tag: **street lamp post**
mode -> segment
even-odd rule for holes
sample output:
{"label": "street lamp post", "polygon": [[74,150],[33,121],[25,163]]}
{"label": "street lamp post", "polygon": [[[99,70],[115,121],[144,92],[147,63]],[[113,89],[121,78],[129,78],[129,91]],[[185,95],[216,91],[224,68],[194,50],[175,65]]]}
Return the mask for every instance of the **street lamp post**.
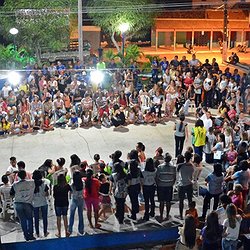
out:
{"label": "street lamp post", "polygon": [[82,0],[78,0],[78,47],[79,59],[82,63],[83,61],[83,39],[82,22],[82,11],[83,5],[82,7],[83,3]]}
{"label": "street lamp post", "polygon": [[223,30],[223,45],[222,58],[222,62],[227,62],[227,49],[228,43],[227,45],[228,41],[228,2],[227,0],[223,0],[224,2],[223,11],[224,13],[224,20],[223,25],[224,23]]}
{"label": "street lamp post", "polygon": [[119,25],[119,29],[121,33],[122,41],[122,60],[124,63],[124,56],[125,42],[125,38],[126,32],[127,32],[129,28],[129,24],[127,23],[122,23]]}
{"label": "street lamp post", "polygon": [[19,30],[15,28],[11,28],[9,31],[10,34],[13,35],[13,38],[14,50],[16,50],[16,45],[15,38],[19,31],[17,31]]}
{"label": "street lamp post", "polygon": [[[13,37],[14,52],[16,52],[16,39],[15,41],[16,36],[18,33],[19,32],[18,29],[14,28],[11,28],[9,31],[9,32]],[[15,59],[13,62],[13,66],[14,70],[16,65],[15,64]]]}

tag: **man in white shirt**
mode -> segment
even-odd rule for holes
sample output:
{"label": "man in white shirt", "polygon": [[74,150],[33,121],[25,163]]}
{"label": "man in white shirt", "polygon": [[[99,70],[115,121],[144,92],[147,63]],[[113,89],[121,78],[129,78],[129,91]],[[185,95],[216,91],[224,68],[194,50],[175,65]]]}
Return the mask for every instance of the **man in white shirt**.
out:
{"label": "man in white shirt", "polygon": [[10,183],[12,184],[14,182],[14,178],[16,174],[18,171],[16,157],[12,156],[11,158],[10,156],[10,165],[7,169],[5,175],[7,175],[9,178]]}
{"label": "man in white shirt", "polygon": [[8,97],[9,93],[9,91],[13,90],[12,89],[10,85],[9,87],[9,85],[6,81],[2,89],[2,93],[4,98],[6,99]]}
{"label": "man in white shirt", "polygon": [[211,117],[211,113],[212,112],[208,111],[206,112],[202,115],[200,119],[203,121],[204,125],[205,129],[206,127],[207,135],[209,132],[209,128],[213,126],[213,123]]}

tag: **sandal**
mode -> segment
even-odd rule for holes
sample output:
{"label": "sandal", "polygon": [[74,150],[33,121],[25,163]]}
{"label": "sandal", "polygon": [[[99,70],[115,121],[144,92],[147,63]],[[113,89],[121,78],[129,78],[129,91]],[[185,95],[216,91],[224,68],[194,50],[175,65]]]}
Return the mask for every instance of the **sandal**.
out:
{"label": "sandal", "polygon": [[101,224],[97,224],[96,223],[95,228],[101,228]]}
{"label": "sandal", "polygon": [[54,235],[58,238],[61,238],[61,235],[57,233]]}

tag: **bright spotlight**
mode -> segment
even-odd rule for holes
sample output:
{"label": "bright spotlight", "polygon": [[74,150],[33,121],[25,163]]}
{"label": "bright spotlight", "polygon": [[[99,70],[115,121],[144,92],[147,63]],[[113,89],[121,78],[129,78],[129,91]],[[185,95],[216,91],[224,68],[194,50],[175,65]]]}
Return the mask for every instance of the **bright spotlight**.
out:
{"label": "bright spotlight", "polygon": [[15,86],[16,86],[20,83],[21,79],[21,75],[14,71],[12,71],[8,74],[7,78],[9,83]]}
{"label": "bright spotlight", "polygon": [[126,33],[124,32],[128,31],[129,27],[129,23],[121,23],[118,28],[119,28],[119,29],[121,33]]}
{"label": "bright spotlight", "polygon": [[97,70],[95,71],[91,71],[90,74],[90,78],[92,83],[97,85],[101,83],[103,81],[104,77],[104,76],[103,72]]}
{"label": "bright spotlight", "polygon": [[19,29],[14,28],[12,28],[9,30],[10,34],[15,35],[17,35],[19,31],[17,30]]}

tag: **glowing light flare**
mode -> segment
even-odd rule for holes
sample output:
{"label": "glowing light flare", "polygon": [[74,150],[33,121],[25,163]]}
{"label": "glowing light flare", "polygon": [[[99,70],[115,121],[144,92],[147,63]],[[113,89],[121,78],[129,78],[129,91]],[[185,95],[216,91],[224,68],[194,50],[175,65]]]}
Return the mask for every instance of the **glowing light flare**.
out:
{"label": "glowing light flare", "polygon": [[121,33],[124,33],[128,31],[129,29],[129,23],[122,23],[119,25],[119,29]]}
{"label": "glowing light flare", "polygon": [[13,35],[17,35],[19,31],[17,31],[19,30],[15,28],[11,28],[9,31],[10,34]]}
{"label": "glowing light flare", "polygon": [[20,83],[21,79],[21,75],[14,71],[12,71],[8,74],[7,78],[9,83],[15,86],[16,86]]}
{"label": "glowing light flare", "polygon": [[92,83],[97,85],[101,83],[103,81],[104,77],[104,76],[103,72],[102,72],[98,70],[94,70],[96,71],[91,71],[90,74],[90,78]]}

